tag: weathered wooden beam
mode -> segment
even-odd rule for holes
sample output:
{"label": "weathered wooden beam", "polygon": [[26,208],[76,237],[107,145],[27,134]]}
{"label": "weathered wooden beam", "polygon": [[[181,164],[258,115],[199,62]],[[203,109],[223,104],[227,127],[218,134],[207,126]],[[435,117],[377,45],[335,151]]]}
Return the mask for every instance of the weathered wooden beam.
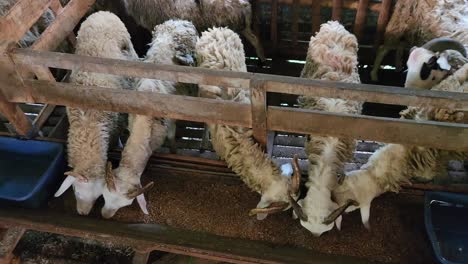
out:
{"label": "weathered wooden beam", "polygon": [[[358,7],[358,2],[355,0],[343,0],[342,8],[351,9],[357,9]],[[381,7],[381,3],[377,2],[371,2],[369,5],[369,9],[374,12],[379,12]],[[321,6],[325,7],[329,7],[332,8],[333,6],[333,1],[336,1],[334,0],[320,0],[321,4]],[[309,6],[317,0],[299,0],[299,4],[303,6]],[[294,0],[278,0],[279,5],[280,4],[284,4],[288,5],[292,4]],[[256,0],[260,3],[270,3],[275,0]]]}
{"label": "weathered wooden beam", "polygon": [[9,102],[0,90],[0,112],[14,127],[17,132],[22,135],[28,135],[32,128],[32,126],[30,122],[27,118],[23,111],[21,110],[19,106],[14,103]]}
{"label": "weathered wooden beam", "polygon": [[398,87],[321,81],[302,78],[250,73],[212,70],[208,69],[178,66],[163,65],[84,56],[51,52],[33,51],[26,49],[14,49],[11,54],[16,63],[31,64],[73,70],[86,70],[92,72],[156,79],[188,83],[193,83],[238,88],[249,88],[251,78],[260,78],[266,81],[267,91],[280,93],[338,98],[361,101],[403,105],[443,107],[461,109],[468,109],[468,93],[454,93],[437,91],[409,89]]}
{"label": "weathered wooden beam", "polygon": [[15,263],[11,260],[14,258],[13,251],[26,230],[24,228],[18,227],[10,227],[9,229],[3,230],[0,229],[0,263],[8,264],[11,263]]}
{"label": "weathered wooden beam", "polygon": [[123,112],[187,120],[199,122],[216,123],[238,126],[251,127],[251,108],[249,104],[222,101],[218,100],[194,97],[170,95],[157,94],[149,92],[143,92],[88,86],[84,86],[66,83],[60,83],[32,80],[24,80],[24,87],[6,91],[10,95],[9,100],[16,102],[34,102],[85,108],[90,108],[100,110],[118,112]]}
{"label": "weathered wooden beam", "polygon": [[266,81],[267,91],[271,92],[291,94],[313,96],[337,98],[367,102],[371,102],[400,105],[436,106],[460,109],[468,109],[468,93],[462,93],[446,92],[386,86],[322,81],[291,77],[270,75]]}
{"label": "weathered wooden beam", "polygon": [[382,4],[380,10],[378,19],[377,24],[377,30],[375,40],[375,45],[378,47],[382,41],[386,28],[387,25],[389,21],[391,12],[392,0],[382,0]]}
{"label": "weathered wooden beam", "polygon": [[[56,17],[61,13],[64,9],[60,1],[61,0],[53,0],[50,6],[51,9],[54,13]],[[76,37],[74,33],[73,32],[69,34],[68,33],[67,38],[69,42],[73,47],[76,46]]]}
{"label": "weathered wooden beam", "polygon": [[468,194],[468,185],[466,184],[462,184],[442,185],[438,185],[427,183],[413,183],[407,184],[405,183],[401,186],[406,189],[420,190],[427,191],[441,191],[446,192],[457,193]]}
{"label": "weathered wooden beam", "polygon": [[39,39],[33,44],[32,49],[37,50],[55,50],[59,46],[61,42],[65,40],[68,35],[73,32],[74,27],[78,24],[80,20],[86,13],[89,8],[94,4],[95,0],[71,0],[63,9],[54,20],[41,35]]}
{"label": "weathered wooden beam", "polygon": [[294,108],[276,107],[270,106],[268,109],[268,129],[278,131],[333,136],[346,138],[363,139],[391,143],[395,143],[411,145],[431,147],[441,149],[464,151],[468,150],[468,125],[464,124],[442,123],[429,121],[423,122],[417,122],[409,120],[364,116],[330,113]]}
{"label": "weathered wooden beam", "polygon": [[342,13],[343,4],[343,0],[333,0],[332,3],[332,20],[339,21],[341,21]]}
{"label": "weathered wooden beam", "polygon": [[194,83],[229,87],[236,88],[244,88],[249,87],[250,79],[254,74],[253,73],[224,71],[217,71],[201,68],[167,65],[158,65],[149,63],[110,59],[70,54],[41,51],[34,51],[27,49],[14,49],[11,54],[16,63],[31,64],[71,70],[81,70],[85,69],[90,72],[104,73],[134,77],[157,79],[187,83]]}
{"label": "weathered wooden beam", "polygon": [[14,6],[10,9],[6,15],[0,18],[0,39],[6,41],[18,42],[34,24],[41,16],[49,6],[52,0],[18,0]]}
{"label": "weathered wooden beam", "polygon": [[0,222],[8,226],[18,226],[33,230],[78,237],[134,247],[143,252],[156,250],[214,260],[236,263],[268,264],[291,263],[301,264],[322,263],[368,263],[365,259],[320,253],[310,250],[285,245],[279,246],[271,243],[230,238],[199,232],[178,229],[167,226],[163,226],[155,224],[129,224],[102,220],[89,217],[72,216],[58,212],[2,207],[0,211]]}
{"label": "weathered wooden beam", "polygon": [[251,105],[252,117],[253,135],[255,139],[260,145],[264,149],[266,149],[267,141],[267,94],[264,80],[256,79],[252,79],[251,85]]}
{"label": "weathered wooden beam", "polygon": [[366,18],[368,5],[369,4],[369,0],[359,0],[355,21],[354,28],[353,30],[354,34],[358,40],[358,41],[362,38],[363,29],[365,25]]}

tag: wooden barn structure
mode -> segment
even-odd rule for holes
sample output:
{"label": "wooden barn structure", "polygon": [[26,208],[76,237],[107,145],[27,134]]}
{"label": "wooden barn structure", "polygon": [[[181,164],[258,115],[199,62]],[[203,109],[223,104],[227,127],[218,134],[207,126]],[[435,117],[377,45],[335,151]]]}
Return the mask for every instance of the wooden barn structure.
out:
{"label": "wooden barn structure", "polygon": [[[376,49],[381,41],[395,1],[388,0],[253,0],[255,32],[260,36],[270,61],[263,68],[256,65],[254,55],[249,57],[249,73],[227,72],[188,67],[160,65],[83,56],[54,52],[61,42],[66,41],[73,45],[75,41],[74,31],[96,0],[72,0],[64,7],[59,0],[19,0],[0,21],[0,132],[2,136],[14,136],[62,142],[66,141],[67,121],[64,106],[149,115],[177,119],[177,153],[171,153],[166,147],[150,159],[149,168],[162,175],[189,174],[197,180],[204,177],[236,182],[236,178],[211,149],[200,152],[200,140],[204,123],[215,123],[252,128],[255,138],[279,164],[290,161],[293,155],[304,143],[304,133],[361,139],[352,167],[363,163],[379,145],[373,141],[425,146],[449,150],[468,150],[468,126],[464,124],[443,123],[429,121],[419,122],[379,116],[338,114],[300,109],[295,106],[296,96],[307,95],[340,98],[389,105],[421,106],[425,105],[463,109],[468,109],[468,94],[407,89],[398,86],[328,82],[296,78],[302,66],[297,60],[304,60],[310,36],[319,29],[320,24],[331,19],[340,21],[359,38],[360,46],[360,65],[372,65]],[[66,215],[53,210],[39,211],[1,207],[0,212],[0,226],[8,228],[5,233],[12,250],[26,229],[55,233],[129,245],[137,251],[134,263],[146,263],[148,253],[157,250],[234,263],[361,263],[362,259],[319,252],[291,246],[277,246],[273,244],[192,231],[186,231],[168,226],[132,224]],[[112,90],[99,87],[75,85],[57,80],[51,72],[56,69],[78,70],[135,77],[248,89],[251,95],[252,105],[201,98],[121,90]],[[56,14],[56,19],[30,48],[17,48],[16,44],[48,7]],[[456,192],[468,192],[467,186],[463,184],[440,186],[428,184],[415,184],[407,187],[413,189],[438,189]],[[120,150],[113,150],[109,156],[117,161],[120,156]],[[301,168],[306,171],[305,155],[301,154]],[[0,251],[6,259],[11,250]],[[401,76],[397,72],[387,72],[388,76]]]}

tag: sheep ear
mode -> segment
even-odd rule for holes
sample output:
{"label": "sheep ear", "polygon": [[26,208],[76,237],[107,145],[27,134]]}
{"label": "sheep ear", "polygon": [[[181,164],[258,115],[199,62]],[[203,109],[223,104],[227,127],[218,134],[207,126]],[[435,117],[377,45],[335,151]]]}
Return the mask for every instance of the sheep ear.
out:
{"label": "sheep ear", "polygon": [[76,178],[72,176],[67,176],[60,187],[57,191],[54,196],[57,197],[61,196],[76,180]]}
{"label": "sheep ear", "polygon": [[360,207],[361,219],[363,224],[367,230],[370,230],[369,217],[370,219],[370,204],[363,206]]}
{"label": "sheep ear", "polygon": [[335,221],[335,224],[338,230],[341,231],[342,217],[343,216],[339,216]]}
{"label": "sheep ear", "polygon": [[146,215],[150,214],[148,212],[146,198],[145,200],[144,194],[141,194],[136,197],[138,204],[140,207],[140,208],[145,215]]}
{"label": "sheep ear", "polygon": [[444,56],[442,56],[437,59],[437,63],[440,69],[448,71],[451,69],[451,66],[448,61],[446,57]]}

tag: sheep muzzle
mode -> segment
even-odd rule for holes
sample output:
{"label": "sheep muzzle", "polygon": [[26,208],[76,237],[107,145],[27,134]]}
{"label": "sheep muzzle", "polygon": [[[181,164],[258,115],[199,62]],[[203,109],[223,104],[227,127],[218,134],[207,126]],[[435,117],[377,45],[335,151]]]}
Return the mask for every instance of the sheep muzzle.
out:
{"label": "sheep muzzle", "polygon": [[359,205],[356,201],[348,199],[345,204],[338,208],[333,211],[330,215],[326,217],[322,223],[326,225],[328,225],[332,223],[341,215],[342,215],[349,206],[357,206]]}
{"label": "sheep muzzle", "polygon": [[69,176],[75,177],[75,178],[81,182],[87,182],[89,181],[87,177],[79,173],[72,171],[68,171],[64,173],[64,175]]}
{"label": "sheep muzzle", "polygon": [[129,199],[133,199],[142,194],[146,192],[154,186],[154,182],[152,181],[151,181],[143,187],[138,188],[128,192],[127,194],[127,198]]}

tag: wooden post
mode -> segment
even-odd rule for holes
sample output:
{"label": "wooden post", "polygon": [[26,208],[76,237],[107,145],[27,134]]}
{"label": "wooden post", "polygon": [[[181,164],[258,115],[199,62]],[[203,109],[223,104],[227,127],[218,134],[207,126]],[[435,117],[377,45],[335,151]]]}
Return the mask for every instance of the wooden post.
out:
{"label": "wooden post", "polygon": [[312,35],[319,31],[321,23],[321,1],[323,0],[313,0],[311,7],[312,9],[312,22],[311,20],[312,26]]}
{"label": "wooden post", "polygon": [[13,257],[14,259],[13,251],[26,230],[24,228],[18,227],[10,227],[10,228],[3,230],[0,229],[0,263],[4,263],[6,264],[13,263]]}
{"label": "wooden post", "polygon": [[251,99],[252,121],[253,135],[256,141],[261,145],[263,149],[266,149],[267,141],[267,99],[265,83],[263,80],[257,79],[255,78],[251,80]]}
{"label": "wooden post", "polygon": [[392,0],[383,0],[381,4],[380,9],[377,25],[377,29],[375,43],[375,47],[377,47],[381,44],[390,16],[390,11],[392,3]]}
{"label": "wooden post", "polygon": [[0,39],[15,42],[15,43],[19,41],[41,16],[49,6],[52,0],[19,0],[8,12],[4,17],[0,17]]}
{"label": "wooden post", "polygon": [[27,135],[31,131],[32,127],[31,123],[27,118],[23,111],[19,107],[19,106],[13,103],[9,103],[1,91],[0,92],[0,113],[2,113],[14,127],[17,132],[22,135]]}
{"label": "wooden post", "polygon": [[293,0],[292,9],[292,44],[293,46],[297,46],[299,34],[299,10],[300,6],[299,5],[299,0]]}
{"label": "wooden post", "polygon": [[273,47],[273,51],[276,51],[278,44],[278,0],[272,0],[271,5],[271,26],[270,24],[271,30],[271,36],[270,36],[272,43]]}
{"label": "wooden post", "polygon": [[364,26],[365,26],[366,17],[367,13],[367,9],[369,1],[370,0],[359,0],[359,2],[355,20],[354,29],[354,33],[359,42],[360,38],[361,39]]}
{"label": "wooden post", "polygon": [[341,21],[342,14],[343,0],[333,0],[332,5],[333,3],[332,12],[332,20],[339,21]]}

